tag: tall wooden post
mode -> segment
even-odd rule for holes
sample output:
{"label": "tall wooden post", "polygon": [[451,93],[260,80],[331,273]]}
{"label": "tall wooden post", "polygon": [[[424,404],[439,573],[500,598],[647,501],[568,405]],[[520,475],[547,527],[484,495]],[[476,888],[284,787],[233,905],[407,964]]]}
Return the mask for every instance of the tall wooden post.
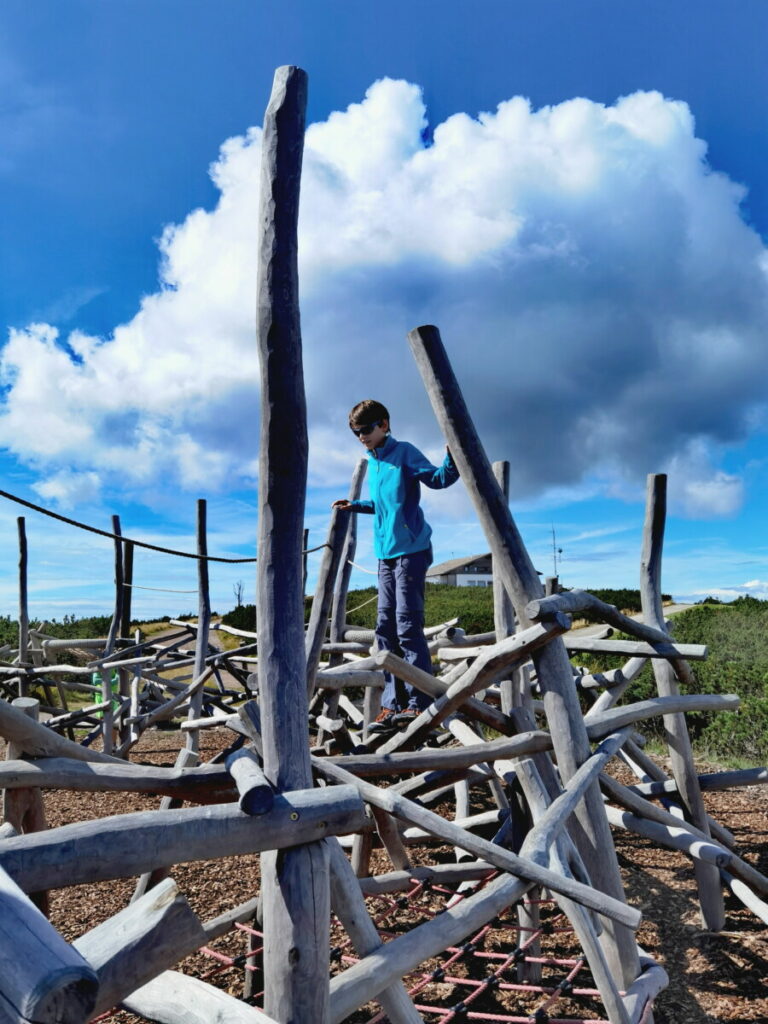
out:
{"label": "tall wooden post", "polygon": [[[647,480],[646,509],[641,560],[641,607],[645,624],[666,632],[662,603],[661,572],[663,542],[666,516],[666,490],[667,478],[665,474],[649,474]],[[663,720],[667,739],[672,772],[685,807],[687,819],[708,836],[710,831],[705,808],[703,802],[684,714],[665,715]],[[694,870],[698,886],[700,907],[703,924],[710,932],[723,929],[725,919],[723,896],[718,867],[695,858]],[[674,696],[680,693],[673,667],[666,660],[652,659],[655,679],[659,696]]]}
{"label": "tall wooden post", "polygon": [[[496,643],[515,633],[515,620],[514,609],[504,586],[501,576],[494,563],[492,566],[493,578],[494,624],[496,639]],[[502,492],[505,502],[509,500],[509,475],[510,465],[507,460],[494,462],[492,466],[494,477]]]}
{"label": "tall wooden post", "polygon": [[[424,326],[409,332],[409,341],[436,415],[489,542],[496,568],[513,603],[519,624],[524,628],[531,624],[525,612],[528,602],[544,595],[541,584],[480,441],[436,327]],[[566,782],[590,755],[590,747],[572,677],[572,671],[563,641],[556,637],[532,656],[543,692],[546,713],[561,774]],[[625,899],[612,839],[598,785],[589,787],[575,814],[570,830],[585,863],[589,863],[592,885],[615,898]],[[625,927],[606,920],[602,941],[612,973],[626,987],[639,973],[639,955],[633,934]]]}
{"label": "tall wooden post", "polygon": [[132,590],[133,578],[134,544],[132,540],[123,540],[123,592],[122,613],[119,633],[120,637],[129,637],[132,609]]}
{"label": "tall wooden post", "polygon": [[[115,603],[107,640],[104,651],[104,656],[111,654],[114,650],[122,615],[123,587],[123,572],[121,526],[119,515],[112,515],[112,531],[116,538],[114,542],[114,567]],[[102,713],[103,750],[105,754],[113,754],[113,735],[114,715],[112,706],[113,694],[111,678],[113,670],[106,668],[101,670],[102,700],[109,703]]]}
{"label": "tall wooden post", "polygon": [[[28,658],[29,636],[28,599],[28,551],[24,517],[17,517],[19,552],[19,649],[18,660],[21,670],[26,666]],[[23,670],[19,677],[19,697],[26,697],[28,693],[28,679]]]}
{"label": "tall wooden post", "polygon": [[[353,562],[355,557],[357,534],[357,516],[350,513],[347,517],[347,525],[344,546],[342,550],[341,563],[338,570],[333,598],[330,628],[330,642],[343,642],[346,623],[346,603]],[[367,459],[361,458],[357,463],[350,482],[349,500],[353,501],[359,498],[363,482],[367,469]]]}
{"label": "tall wooden post", "polygon": [[[257,330],[261,371],[261,411],[257,593],[262,734],[265,773],[278,792],[311,786],[303,609],[302,542],[308,447],[298,298],[297,223],[308,76],[301,69],[287,65],[277,70],[265,117],[262,148],[257,317]],[[261,855],[264,926],[265,1013],[279,1022],[313,1021],[322,1024],[328,1020],[328,971],[330,908],[328,850],[322,842]]]}
{"label": "tall wooden post", "polygon": [[307,682],[308,698],[311,698],[315,685],[315,678],[326,633],[336,577],[338,572],[348,527],[348,514],[335,509],[331,513],[328,533],[323,552],[305,640],[307,660]]}
{"label": "tall wooden post", "polygon": [[[121,613],[118,634],[121,638],[127,638],[130,634],[130,624],[131,620],[134,546],[133,542],[125,539],[122,546],[123,551],[122,602]],[[125,668],[118,669],[120,698],[123,702],[131,698],[131,682],[132,674]],[[132,726],[127,720],[130,714],[123,713],[120,725],[120,750],[127,752],[130,745]]]}
{"label": "tall wooden post", "polygon": [[309,536],[309,529],[305,528],[303,531],[302,552],[302,576],[303,580],[302,585],[302,596],[306,594],[307,579],[308,573],[308,558]]}
{"label": "tall wooden post", "polygon": [[[332,644],[343,642],[346,623],[346,606],[349,582],[356,549],[357,527],[357,515],[347,514],[344,532],[344,539],[335,581],[330,619],[329,638]],[[367,467],[367,460],[363,458],[358,461],[352,476],[348,498],[351,501],[358,499]],[[325,696],[324,711],[329,718],[334,718],[337,712],[340,694],[338,689]],[[329,656],[329,667],[341,664],[343,657],[341,653],[335,652]],[[375,687],[366,687],[365,692],[366,707],[369,702],[369,694],[381,692]],[[318,734],[318,743],[322,743],[327,737],[321,729]],[[366,728],[370,720],[366,719]]]}
{"label": "tall wooden post", "polygon": [[[197,499],[197,523],[196,528],[198,561],[198,617],[193,677],[198,678],[204,670],[208,647],[211,611],[209,593],[209,577],[207,555],[207,504],[205,499]],[[190,699],[188,718],[193,720],[201,716],[203,697],[202,687]],[[190,729],[187,734],[186,749],[196,754],[199,752],[199,732],[195,729]]]}
{"label": "tall wooden post", "polygon": [[[41,789],[36,788],[28,789],[9,789],[2,791],[2,819],[11,824],[19,834],[26,834],[46,830],[47,826]],[[20,697],[12,701],[12,706],[34,721],[38,721],[40,704],[36,698]],[[27,752],[22,744],[9,739],[6,746],[6,760],[15,760],[23,758]],[[47,917],[49,913],[49,903],[47,891],[41,890],[29,896],[37,906]]]}

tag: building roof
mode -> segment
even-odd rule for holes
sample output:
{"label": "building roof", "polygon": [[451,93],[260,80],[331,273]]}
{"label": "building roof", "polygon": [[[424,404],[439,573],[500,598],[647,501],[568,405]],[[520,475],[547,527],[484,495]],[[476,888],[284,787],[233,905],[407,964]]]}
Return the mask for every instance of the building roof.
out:
{"label": "building roof", "polygon": [[477,561],[491,558],[491,552],[484,553],[453,559],[431,566],[427,573],[427,577],[438,576],[449,574],[466,567]]}

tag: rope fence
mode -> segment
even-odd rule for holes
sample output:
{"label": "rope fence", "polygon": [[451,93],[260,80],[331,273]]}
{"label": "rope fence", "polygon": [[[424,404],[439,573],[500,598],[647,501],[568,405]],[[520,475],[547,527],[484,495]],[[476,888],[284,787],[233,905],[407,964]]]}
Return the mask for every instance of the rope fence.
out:
{"label": "rope fence", "polygon": [[[68,517],[36,504],[4,490],[0,490],[0,497],[16,503],[48,517],[93,534],[114,540],[119,540],[145,549],[195,560],[231,564],[253,564],[258,561],[257,557],[231,558],[221,556],[201,555],[196,553],[180,551],[151,543],[134,539],[95,527]],[[327,542],[314,547],[303,550],[301,554],[309,554],[327,547]]]}

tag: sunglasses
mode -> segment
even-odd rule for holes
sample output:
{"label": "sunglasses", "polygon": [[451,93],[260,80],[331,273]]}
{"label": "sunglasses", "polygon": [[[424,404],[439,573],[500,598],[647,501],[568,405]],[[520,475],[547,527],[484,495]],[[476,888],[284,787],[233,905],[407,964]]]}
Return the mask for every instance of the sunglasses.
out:
{"label": "sunglasses", "polygon": [[365,424],[359,427],[351,427],[352,431],[355,436],[367,435],[373,432],[374,429],[381,426],[381,421],[376,421],[370,424]]}

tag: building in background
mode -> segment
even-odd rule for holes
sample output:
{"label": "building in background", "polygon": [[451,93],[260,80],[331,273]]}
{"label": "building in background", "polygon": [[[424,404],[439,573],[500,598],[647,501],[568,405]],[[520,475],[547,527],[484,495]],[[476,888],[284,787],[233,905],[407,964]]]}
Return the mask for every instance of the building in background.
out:
{"label": "building in background", "polygon": [[492,570],[492,559],[490,553],[476,555],[449,560],[432,566],[427,573],[427,582],[455,586],[491,586],[493,581]]}

